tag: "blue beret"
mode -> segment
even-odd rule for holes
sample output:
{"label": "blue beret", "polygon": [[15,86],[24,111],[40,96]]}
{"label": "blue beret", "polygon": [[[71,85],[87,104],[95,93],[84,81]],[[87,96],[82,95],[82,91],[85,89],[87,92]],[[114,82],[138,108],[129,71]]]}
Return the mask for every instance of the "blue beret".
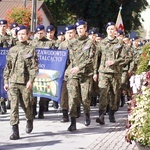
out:
{"label": "blue beret", "polygon": [[0,25],[2,25],[7,24],[7,20],[0,20]]}
{"label": "blue beret", "polygon": [[54,29],[53,25],[49,25],[48,27],[47,25],[46,32],[48,32],[55,30]]}
{"label": "blue beret", "polygon": [[35,29],[35,34],[37,32],[45,29],[44,25],[38,25]]}
{"label": "blue beret", "polygon": [[62,35],[66,34],[63,32],[65,31],[58,31],[57,36]]}
{"label": "blue beret", "polygon": [[12,29],[18,27],[18,23],[15,22],[11,24],[10,29]]}
{"label": "blue beret", "polygon": [[75,26],[73,25],[69,25],[65,27],[65,32],[71,30],[75,29]]}
{"label": "blue beret", "polygon": [[132,38],[132,41],[134,41],[140,38],[137,37],[139,36],[136,36]]}
{"label": "blue beret", "polygon": [[96,37],[100,37],[103,38],[102,34],[98,33],[96,33]]}
{"label": "blue beret", "polygon": [[121,30],[119,30],[117,31],[118,35],[123,35],[125,33]]}
{"label": "blue beret", "polygon": [[114,25],[116,24],[113,22],[108,22],[105,27],[106,30],[109,26]]}
{"label": "blue beret", "polygon": [[88,34],[91,35],[91,34],[95,34],[97,33],[93,30],[89,30]]}
{"label": "blue beret", "polygon": [[75,23],[75,27],[77,27],[81,25],[88,25],[86,24],[88,23],[83,20],[79,20],[79,21]]}
{"label": "blue beret", "polygon": [[24,29],[28,30],[28,27],[23,25],[21,25],[17,27],[16,30],[16,34],[20,31]]}

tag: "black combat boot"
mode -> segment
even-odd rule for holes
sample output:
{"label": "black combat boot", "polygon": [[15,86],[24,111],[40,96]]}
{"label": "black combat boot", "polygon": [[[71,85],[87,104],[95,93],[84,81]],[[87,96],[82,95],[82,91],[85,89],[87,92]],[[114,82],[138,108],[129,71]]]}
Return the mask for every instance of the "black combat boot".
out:
{"label": "black combat boot", "polygon": [[7,99],[7,103],[6,108],[9,109],[10,109],[10,103],[11,103],[9,99]]}
{"label": "black combat boot", "polygon": [[19,132],[18,125],[13,125],[12,128],[13,133],[10,137],[10,140],[16,140],[20,138],[19,136]]}
{"label": "black combat boot", "polygon": [[47,99],[46,98],[46,103],[44,109],[45,112],[48,112],[49,110],[49,101],[51,100]]}
{"label": "black combat boot", "polygon": [[105,111],[101,110],[99,110],[99,116],[100,117],[96,118],[96,122],[100,124],[100,125],[104,125],[105,124],[104,117]]}
{"label": "black combat boot", "polygon": [[77,108],[77,117],[75,118],[79,118],[81,115],[81,110],[80,106],[78,107]]}
{"label": "black combat boot", "polygon": [[1,104],[1,114],[5,114],[7,112],[6,108],[6,104],[5,101],[2,101]]}
{"label": "black combat boot", "polygon": [[90,106],[94,106],[95,107],[97,103],[97,97],[93,97],[91,98],[91,102]]}
{"label": "black combat boot", "polygon": [[68,110],[64,109],[62,110],[63,116],[61,122],[69,122]]}
{"label": "black combat boot", "polygon": [[113,110],[109,109],[109,118],[110,122],[115,123],[116,121],[114,116],[115,112],[115,110]]}
{"label": "black combat boot", "polygon": [[39,119],[43,119],[44,117],[44,107],[43,106],[39,106],[39,113],[38,117]]}
{"label": "black combat boot", "polygon": [[76,129],[76,118],[75,117],[71,117],[71,124],[68,128],[68,131],[75,131]]}
{"label": "black combat boot", "polygon": [[121,102],[120,107],[123,107],[125,103],[125,95],[121,94]]}
{"label": "black combat boot", "polygon": [[27,120],[26,129],[26,133],[31,133],[33,129],[33,120]]}
{"label": "black combat boot", "polygon": [[56,109],[58,109],[59,106],[57,101],[53,101],[53,107]]}
{"label": "black combat boot", "polygon": [[84,122],[85,126],[89,126],[91,122],[90,115],[91,114],[87,113],[85,115],[85,124]]}
{"label": "black combat boot", "polygon": [[33,106],[33,113],[34,119],[37,114],[37,110],[36,107],[37,107],[35,103]]}

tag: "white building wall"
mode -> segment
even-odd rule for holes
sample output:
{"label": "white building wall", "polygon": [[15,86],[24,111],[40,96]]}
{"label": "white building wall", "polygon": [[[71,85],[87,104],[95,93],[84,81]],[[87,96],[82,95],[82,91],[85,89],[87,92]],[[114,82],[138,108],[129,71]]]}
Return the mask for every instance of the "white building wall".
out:
{"label": "white building wall", "polygon": [[50,26],[50,23],[46,15],[45,16],[45,12],[42,10],[44,9],[40,9],[40,11],[42,15],[43,20],[43,24],[46,28],[49,24]]}

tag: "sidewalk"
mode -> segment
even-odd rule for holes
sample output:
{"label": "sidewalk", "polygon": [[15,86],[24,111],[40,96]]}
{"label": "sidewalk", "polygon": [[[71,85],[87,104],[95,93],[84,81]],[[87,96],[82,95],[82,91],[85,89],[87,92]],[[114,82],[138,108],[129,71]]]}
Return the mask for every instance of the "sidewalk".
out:
{"label": "sidewalk", "polygon": [[0,150],[21,150],[19,149],[26,150],[138,150],[135,144],[130,144],[125,141],[125,132],[126,134],[125,124],[127,116],[127,110],[126,112],[127,107],[120,108],[118,112],[117,111],[115,115],[117,123],[110,123],[108,119],[108,115],[105,116],[105,125],[100,125],[95,122],[95,120],[98,115],[98,106],[94,107],[92,105],[91,110],[91,125],[87,127],[84,124],[84,118],[83,111],[81,117],[77,119],[77,131],[73,132],[66,131],[70,123],[62,123],[60,122],[62,115],[59,111],[55,110],[51,107],[49,107],[49,112],[45,113],[45,119],[34,119],[34,128],[32,133],[28,134],[25,131],[26,123],[25,119],[24,114],[20,107],[20,122],[19,126],[20,132],[20,139],[15,141],[9,140],[11,133],[11,127],[9,121],[9,114],[10,110],[7,110],[7,114],[1,115],[0,113]]}

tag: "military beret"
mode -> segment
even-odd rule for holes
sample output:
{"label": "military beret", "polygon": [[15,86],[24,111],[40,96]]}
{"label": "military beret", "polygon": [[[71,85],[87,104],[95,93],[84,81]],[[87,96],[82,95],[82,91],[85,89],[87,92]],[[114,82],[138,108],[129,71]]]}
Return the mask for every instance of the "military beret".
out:
{"label": "military beret", "polygon": [[16,34],[20,31],[25,29],[28,30],[28,27],[23,25],[21,25],[17,27],[16,30]]}
{"label": "military beret", "polygon": [[44,25],[38,25],[35,29],[35,34],[37,32],[45,29]]}
{"label": "military beret", "polygon": [[93,30],[89,30],[88,34],[90,35],[95,34],[97,33]]}
{"label": "military beret", "polygon": [[117,30],[118,35],[123,35],[125,33],[121,30]]}
{"label": "military beret", "polygon": [[66,26],[64,30],[66,31],[64,32],[75,29],[75,26],[73,25],[69,25],[67,26]]}
{"label": "military beret", "polygon": [[100,37],[103,38],[102,34],[98,33],[96,33],[96,37]]}
{"label": "military beret", "polygon": [[140,38],[137,37],[139,36],[136,36],[132,38],[132,41],[134,41]]}
{"label": "military beret", "polygon": [[48,27],[47,25],[46,32],[54,31],[52,30],[54,30],[54,26],[53,25],[49,25]]}
{"label": "military beret", "polygon": [[10,29],[12,29],[18,27],[18,23],[15,22],[11,24]]}
{"label": "military beret", "polygon": [[79,21],[75,23],[75,27],[77,27],[81,25],[88,25],[86,24],[88,23],[83,20],[79,20]]}
{"label": "military beret", "polygon": [[57,36],[62,35],[66,34],[63,32],[65,31],[58,31]]}
{"label": "military beret", "polygon": [[116,24],[113,22],[108,22],[105,27],[106,30],[109,26],[114,25]]}
{"label": "military beret", "polygon": [[2,25],[7,24],[7,20],[0,20],[0,25]]}

